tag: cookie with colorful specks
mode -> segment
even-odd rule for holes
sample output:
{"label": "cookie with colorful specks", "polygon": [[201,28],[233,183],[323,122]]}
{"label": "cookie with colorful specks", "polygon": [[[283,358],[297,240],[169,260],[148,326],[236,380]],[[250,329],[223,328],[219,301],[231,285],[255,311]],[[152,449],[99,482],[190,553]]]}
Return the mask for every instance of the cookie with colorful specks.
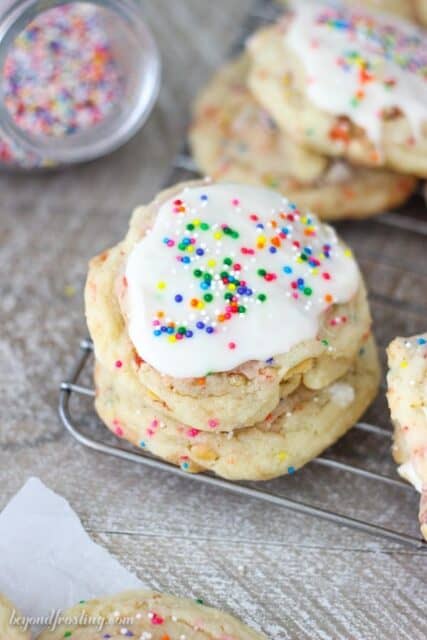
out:
{"label": "cookie with colorful specks", "polygon": [[230,615],[206,606],[200,601],[189,600],[149,591],[130,591],[121,594],[80,603],[65,612],[62,617],[71,622],[61,624],[52,630],[46,630],[39,635],[37,640],[59,640],[65,638],[76,640],[102,640],[106,638],[113,640],[122,640],[125,636],[145,640],[267,640],[263,634],[254,631]]}
{"label": "cookie with colorful specks", "polygon": [[374,340],[370,336],[361,348],[349,371],[333,383],[317,391],[310,390],[301,384],[283,398],[266,418],[253,426],[226,433],[215,431],[208,432],[199,430],[190,422],[192,416],[189,410],[187,423],[176,421],[163,412],[162,403],[158,402],[156,407],[146,405],[141,397],[139,381],[133,371],[122,376],[117,376],[98,363],[95,368],[96,410],[106,425],[116,434],[120,424],[121,436],[137,446],[190,472],[211,471],[222,477],[234,480],[266,480],[294,472],[333,444],[357,422],[377,394],[380,373]]}
{"label": "cookie with colorful specks", "polygon": [[314,210],[322,219],[363,218],[399,205],[405,201],[415,188],[416,182],[414,178],[383,170],[353,167],[343,160],[331,159],[302,147],[289,136],[279,129],[267,111],[258,104],[247,87],[246,82],[250,64],[248,56],[244,55],[221,68],[200,95],[195,104],[193,121],[190,131],[190,139],[193,155],[200,170],[216,180],[246,183],[274,188],[283,193],[302,208]]}
{"label": "cookie with colorful specks", "polygon": [[[132,218],[129,232],[124,242],[91,260],[86,289],[86,315],[97,358],[101,365],[118,377],[135,370],[139,383],[138,399],[146,406],[161,407],[164,415],[202,431],[227,432],[253,425],[265,419],[285,397],[301,385],[314,391],[330,385],[349,370],[370,331],[371,318],[361,275],[350,250],[342,244],[331,228],[319,222],[313,214],[305,214],[277,192],[251,186],[199,182],[179,185],[163,193],[151,204],[137,209]],[[117,418],[116,433],[122,436],[123,428]]]}
{"label": "cookie with colorful specks", "polygon": [[421,529],[423,536],[427,541],[427,333],[409,338],[396,338],[390,345],[387,352],[389,365],[387,396],[392,418],[395,428],[394,435],[393,456],[399,465],[398,470],[401,476],[411,483],[421,494],[419,517]]}
{"label": "cookie with colorful specks", "polygon": [[[424,0],[344,0],[350,6],[363,7],[389,13],[395,14],[403,18],[426,25],[427,23],[427,2]],[[290,2],[287,0],[278,0],[279,3],[288,6]]]}
{"label": "cookie with colorful specks", "polygon": [[347,6],[334,1],[306,0],[292,4],[292,11],[277,24],[260,31],[249,42],[252,63],[249,85],[259,101],[284,131],[299,143],[326,155],[346,158],[356,164],[374,167],[388,167],[400,172],[427,177],[427,85],[425,80],[427,65],[427,39],[425,30],[395,16]]}

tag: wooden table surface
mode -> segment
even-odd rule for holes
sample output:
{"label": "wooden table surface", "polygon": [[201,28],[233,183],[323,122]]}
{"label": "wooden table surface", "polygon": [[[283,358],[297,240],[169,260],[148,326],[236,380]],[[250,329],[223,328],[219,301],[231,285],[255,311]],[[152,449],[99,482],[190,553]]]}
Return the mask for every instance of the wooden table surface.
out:
{"label": "wooden table surface", "polygon": [[[158,0],[144,3],[147,19],[157,37],[163,58],[164,74],[160,99],[147,125],[125,148],[93,164],[50,175],[26,176],[0,175],[1,228],[0,437],[0,509],[32,474],[38,476],[50,487],[67,498],[94,539],[104,545],[152,588],[192,597],[201,597],[209,604],[232,612],[274,640],[315,638],[331,640],[418,640],[425,639],[427,554],[243,498],[90,452],[71,440],[59,422],[57,412],[58,384],[73,362],[79,339],[86,335],[82,295],[88,258],[123,237],[132,207],[151,199],[165,179],[167,168],[184,135],[191,98],[224,57],[250,4],[249,0],[202,2],[198,0]],[[302,487],[302,497],[326,498],[330,507],[354,507],[363,517],[378,513],[384,522],[406,527],[416,534],[416,494],[354,482],[345,484],[316,468],[282,481],[282,486]],[[368,243],[380,242],[380,225],[371,224]],[[364,457],[378,452],[376,440],[369,440]],[[387,444],[382,450],[384,465],[392,468]],[[363,236],[370,223],[353,227],[352,233]],[[367,256],[363,269],[375,270]],[[383,243],[392,255],[396,247]],[[402,329],[412,328],[405,319]]]}

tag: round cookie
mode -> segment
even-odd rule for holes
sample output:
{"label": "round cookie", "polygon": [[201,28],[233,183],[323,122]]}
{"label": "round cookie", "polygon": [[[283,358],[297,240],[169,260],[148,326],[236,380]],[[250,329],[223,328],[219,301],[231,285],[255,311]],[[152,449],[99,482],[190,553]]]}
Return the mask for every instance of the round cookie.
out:
{"label": "round cookie", "polygon": [[400,172],[427,177],[427,88],[424,75],[427,56],[426,31],[392,15],[353,8],[327,1],[306,0],[292,5],[294,11],[279,23],[258,32],[248,44],[253,59],[248,83],[258,100],[282,128],[299,143],[326,155],[346,158],[356,164],[375,167],[385,166]]}
{"label": "round cookie", "polygon": [[121,640],[125,637],[131,637],[143,640],[267,640],[265,636],[252,630],[230,615],[208,607],[201,603],[155,592],[137,590],[95,600],[84,602],[64,612],[63,618],[76,621],[72,624],[61,624],[53,630],[46,630],[39,635],[37,640],[60,640],[69,637],[73,640],[101,640],[106,637],[112,640]]}
{"label": "round cookie", "polygon": [[[203,376],[179,377],[167,375],[143,359],[129,337],[126,303],[128,284],[123,273],[129,255],[153,223],[157,211],[161,205],[183,191],[185,185],[178,186],[159,195],[155,203],[137,210],[132,219],[128,235],[124,242],[92,260],[86,287],[86,312],[89,329],[94,341],[96,356],[102,366],[115,375],[123,377],[129,371],[135,372],[140,386],[138,394],[143,404],[157,409],[161,404],[163,415],[187,424],[190,415],[192,427],[204,431],[229,431],[250,426],[265,419],[275,408],[280,400],[301,384],[315,390],[329,385],[349,370],[363,341],[370,330],[371,320],[365,292],[360,274],[354,274],[356,281],[356,291],[345,304],[330,304],[321,318],[317,335],[301,342],[282,354],[275,354],[273,361],[251,360],[228,370]],[[123,433],[119,421],[116,426],[117,436]]]}
{"label": "round cookie", "polygon": [[302,147],[277,127],[266,110],[258,105],[246,85],[250,65],[249,56],[243,55],[220,69],[196,101],[192,126],[190,130],[190,141],[194,158],[200,170],[216,180],[248,183],[277,189],[302,208],[315,211],[320,218],[327,220],[346,218],[363,218],[402,204],[417,186],[414,178],[382,170],[372,170],[351,166],[343,160],[330,159]]}
{"label": "round cookie", "polygon": [[389,365],[387,397],[392,419],[395,429],[394,433],[393,456],[399,465],[398,470],[400,475],[413,485],[421,494],[419,518],[422,534],[427,540],[427,333],[409,338],[396,338],[389,346],[387,351]]}
{"label": "round cookie", "polygon": [[359,353],[350,370],[336,382],[318,391],[312,391],[301,385],[282,400],[273,412],[263,421],[254,426],[228,433],[211,433],[200,431],[189,423],[185,424],[175,421],[162,413],[162,406],[159,402],[157,410],[146,406],[140,398],[138,380],[134,373],[129,372],[124,376],[116,376],[98,363],[95,370],[96,396],[96,410],[106,425],[115,433],[119,424],[122,437],[136,445],[191,472],[212,471],[218,475],[233,480],[266,480],[293,472],[305,464],[335,442],[357,422],[375,397],[378,389],[380,374],[374,339],[370,337]]}
{"label": "round cookie", "polygon": [[16,608],[4,595],[0,593],[0,640],[30,640],[31,636],[30,631],[26,630],[21,615]]}

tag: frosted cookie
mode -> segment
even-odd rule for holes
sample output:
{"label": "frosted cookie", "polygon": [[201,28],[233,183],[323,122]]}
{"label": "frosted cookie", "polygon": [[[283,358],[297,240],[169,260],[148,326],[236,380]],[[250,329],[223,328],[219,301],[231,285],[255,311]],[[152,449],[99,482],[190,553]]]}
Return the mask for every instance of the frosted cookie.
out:
{"label": "frosted cookie", "polygon": [[0,640],[30,640],[30,632],[26,630],[22,620],[21,615],[14,606],[4,595],[0,593]]}
{"label": "frosted cookie", "polygon": [[427,540],[427,334],[407,338],[396,338],[390,345],[388,349],[388,360],[390,369],[388,375],[388,391],[387,395],[393,423],[395,427],[393,451],[394,458],[399,465],[398,470],[401,476],[410,482],[421,494],[419,518],[422,534]]}
{"label": "frosted cookie", "polygon": [[376,167],[386,166],[402,172],[423,177],[427,175],[427,85],[425,78],[427,59],[427,36],[424,30],[395,16],[350,7],[331,1],[304,0],[293,4],[293,12],[276,25],[261,31],[250,40],[249,47],[253,63],[248,83],[260,103],[269,111],[280,127],[301,144],[328,155],[346,158],[357,164]]}
{"label": "frosted cookie", "polygon": [[322,218],[328,220],[344,218],[362,218],[402,204],[414,189],[416,182],[414,178],[386,171],[352,167],[344,160],[331,160],[317,153],[305,149],[277,127],[267,111],[256,102],[246,85],[249,68],[249,56],[243,56],[221,68],[201,94],[196,102],[190,136],[191,147],[195,161],[201,171],[216,180],[246,183],[270,187],[281,192],[304,209],[314,210]]}
{"label": "frosted cookie", "polygon": [[130,591],[124,593],[82,603],[64,612],[63,617],[70,620],[75,620],[74,624],[61,624],[56,629],[44,631],[38,636],[38,640],[61,640],[68,637],[74,640],[101,640],[105,638],[116,640],[131,637],[141,640],[267,640],[265,636],[252,630],[230,615],[205,606],[202,602],[189,600],[149,591]]}
{"label": "frosted cookie", "polygon": [[[117,377],[134,370],[139,384],[138,399],[157,410],[160,404],[164,415],[202,431],[226,432],[251,426],[265,419],[281,401],[301,384],[312,390],[322,389],[341,377],[350,369],[360,348],[370,331],[371,319],[362,278],[350,250],[342,244],[331,228],[321,224],[314,215],[302,213],[277,192],[245,185],[197,183],[177,186],[163,193],[151,204],[136,210],[125,241],[91,261],[86,290],[86,315],[98,362]],[[119,421],[116,426],[117,436],[123,433]]]}
{"label": "frosted cookie", "polygon": [[200,431],[190,423],[184,424],[165,416],[160,402],[157,409],[144,405],[139,393],[139,384],[135,373],[129,372],[124,376],[117,376],[98,364],[95,372],[96,392],[96,409],[103,421],[115,434],[120,424],[121,436],[136,445],[190,472],[211,471],[222,477],[234,480],[265,480],[294,472],[335,442],[356,423],[375,397],[378,389],[380,373],[374,340],[371,336],[360,350],[350,370],[334,383],[317,391],[312,391],[301,385],[283,399],[265,420],[251,427],[227,433]]}
{"label": "frosted cookie", "polygon": [[[426,0],[345,0],[346,4],[360,8],[364,7],[375,10],[395,14],[402,18],[423,24],[427,24],[427,19]],[[288,6],[289,4],[288,0],[278,0],[279,3]]]}

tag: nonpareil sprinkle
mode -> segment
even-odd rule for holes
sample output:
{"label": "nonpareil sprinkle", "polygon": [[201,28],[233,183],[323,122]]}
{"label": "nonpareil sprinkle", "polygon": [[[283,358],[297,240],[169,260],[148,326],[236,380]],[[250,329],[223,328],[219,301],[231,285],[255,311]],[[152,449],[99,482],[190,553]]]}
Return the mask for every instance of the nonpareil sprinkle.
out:
{"label": "nonpareil sprinkle", "polygon": [[18,35],[6,58],[3,81],[5,104],[16,124],[31,134],[57,136],[72,134],[102,121],[108,114],[121,95],[122,81],[107,35],[103,27],[99,11],[81,2],[52,9],[41,14]]}
{"label": "nonpareil sprinkle", "polygon": [[[102,11],[85,3],[77,2],[50,9],[40,14],[18,35],[8,51],[3,71],[3,85],[4,103],[15,125],[32,136],[62,137],[76,134],[101,123],[108,117],[123,94],[124,80],[102,20]],[[36,158],[20,157],[22,153],[4,138],[0,143],[0,161],[10,164],[36,163]]]}

